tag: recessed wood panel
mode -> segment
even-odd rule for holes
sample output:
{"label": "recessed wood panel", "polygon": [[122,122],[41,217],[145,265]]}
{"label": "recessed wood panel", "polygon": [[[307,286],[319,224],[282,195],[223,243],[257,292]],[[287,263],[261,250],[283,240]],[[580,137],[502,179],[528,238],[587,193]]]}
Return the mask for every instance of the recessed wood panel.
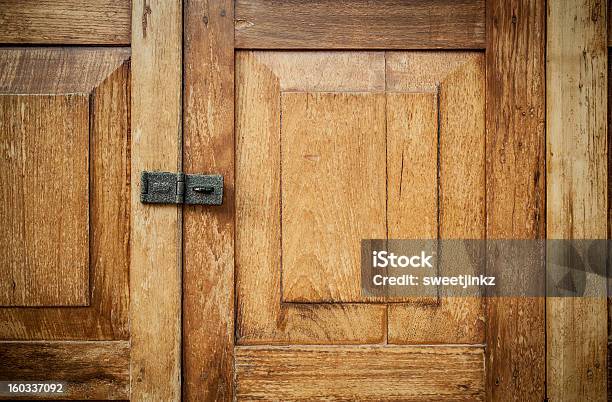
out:
{"label": "recessed wood panel", "polygon": [[360,274],[361,239],[386,237],[386,138],[385,95],[381,93],[293,93],[281,94],[281,204],[282,278],[283,300],[287,302],[351,302],[362,300]]}
{"label": "recessed wood panel", "polygon": [[484,401],[484,352],[482,347],[393,347],[375,346],[263,347],[236,347],[236,395],[239,400],[272,400],[287,401],[310,400],[365,401]]}
{"label": "recessed wood panel", "polygon": [[[236,210],[237,344],[278,344],[371,343],[388,341],[396,344],[482,343],[484,338],[484,315],[482,299],[471,298],[405,300],[390,294],[391,299],[361,297],[360,283],[360,242],[363,237],[434,238],[439,234],[448,238],[484,238],[484,55],[476,52],[370,52],[370,69],[364,64],[362,52],[248,52],[237,52],[236,71]],[[338,92],[331,81],[309,70],[300,80],[300,66],[317,62],[344,79]],[[258,181],[252,180],[252,172],[257,172]],[[377,83],[386,82],[386,92]]]}
{"label": "recessed wood panel", "polygon": [[89,301],[89,100],[87,95],[45,95],[24,96],[0,95],[0,147],[2,154],[0,161],[0,188],[2,192],[0,207],[0,219],[3,223],[0,233],[2,247],[0,251],[0,306],[66,306],[87,305]]}
{"label": "recessed wood panel", "polygon": [[[51,49],[29,48],[0,49],[1,72],[21,71],[18,65],[28,65],[28,71],[39,71],[41,81],[37,83],[24,74],[1,76],[9,82],[0,80],[1,92],[7,93],[6,98],[21,98],[12,94],[44,93],[56,95],[24,95],[23,99],[64,99],[74,98],[78,101],[63,118],[85,107],[85,129],[90,139],[89,148],[81,157],[89,152],[89,174],[83,174],[83,180],[89,181],[89,191],[84,194],[83,206],[89,209],[89,266],[89,307],[0,307],[0,339],[9,340],[128,339],[128,290],[130,209],[129,205],[130,189],[130,149],[129,145],[130,83],[129,49],[117,48],[113,49],[55,48]],[[45,204],[42,212],[46,219],[54,217]],[[70,88],[81,94],[69,95],[66,88]],[[42,77],[45,71],[57,81]],[[71,135],[68,130],[62,130],[61,136]],[[56,229],[59,233],[63,228],[57,225]]]}
{"label": "recessed wood panel", "polygon": [[238,48],[264,49],[368,49],[473,49],[484,48],[485,38],[485,0],[385,0],[374,2],[364,0],[340,1],[333,2],[322,0],[304,2],[297,0],[274,2],[262,0],[237,0],[236,5],[235,41]]}
{"label": "recessed wood panel", "polygon": [[[295,71],[291,64],[298,64],[309,55],[302,53],[299,58],[286,58],[284,63],[272,64],[266,62],[266,57],[275,57],[256,52],[239,52],[236,56],[236,242],[235,250],[237,307],[236,335],[238,344],[278,344],[297,343],[318,344],[341,343],[377,343],[383,341],[386,328],[386,307],[381,305],[349,304],[315,304],[281,303],[281,276],[280,151],[280,94],[283,83],[287,80],[285,72]],[[312,54],[312,57],[324,60],[330,68],[350,63],[350,52]],[[356,75],[352,81],[348,75],[344,88],[362,88],[370,80],[362,80],[365,75]],[[325,79],[313,74],[310,79],[301,82],[301,87],[307,91]],[[376,54],[378,65],[384,66],[384,54],[380,52]],[[253,180],[253,172],[257,172],[257,180]]]}
{"label": "recessed wood panel", "polygon": [[0,0],[0,24],[3,28],[0,32],[0,43],[33,44],[115,44],[128,45],[130,41],[130,0],[93,0],[86,3],[76,0],[40,0],[34,1],[12,0]]}

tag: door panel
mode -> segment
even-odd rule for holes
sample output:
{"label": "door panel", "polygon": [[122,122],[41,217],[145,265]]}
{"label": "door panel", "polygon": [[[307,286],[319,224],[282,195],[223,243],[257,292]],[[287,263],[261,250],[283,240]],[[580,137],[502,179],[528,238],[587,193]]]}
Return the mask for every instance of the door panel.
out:
{"label": "door panel", "polygon": [[[481,298],[441,299],[426,297],[408,299],[394,295],[362,297],[360,286],[360,240],[366,238],[484,238],[484,58],[481,53],[399,52],[257,52],[238,52],[236,58],[236,219],[237,331],[239,344],[322,344],[326,343],[477,344],[484,343],[484,308]],[[257,172],[262,181],[253,181],[251,172]],[[333,72],[333,81],[325,71]]]}
{"label": "door panel", "polygon": [[128,339],[129,199],[129,50],[118,48],[0,48],[0,103],[4,117],[1,124],[3,162],[2,173],[2,215],[11,210],[12,218],[4,215],[1,237],[10,241],[4,249],[0,269],[0,322],[0,340],[105,340]]}
{"label": "door panel", "polygon": [[[3,151],[0,161],[0,186],[4,202],[0,206],[0,221],[4,222],[4,228],[0,234],[0,259],[4,267],[0,272],[0,306],[84,306],[89,304],[89,213],[88,205],[89,141],[88,130],[89,100],[87,95],[0,95],[0,146]],[[63,230],[56,230],[59,224]]]}
{"label": "door panel", "polygon": [[484,352],[482,348],[456,347],[341,346],[281,347],[260,346],[256,347],[236,347],[236,395],[238,400],[295,401],[299,400],[372,401],[483,401],[484,389]]}
{"label": "door panel", "polygon": [[281,285],[283,302],[355,302],[368,300],[361,296],[360,283],[360,243],[354,239],[381,238],[386,237],[386,201],[385,182],[386,168],[385,107],[386,99],[384,93],[349,93],[285,92],[281,95],[280,155],[281,221]]}

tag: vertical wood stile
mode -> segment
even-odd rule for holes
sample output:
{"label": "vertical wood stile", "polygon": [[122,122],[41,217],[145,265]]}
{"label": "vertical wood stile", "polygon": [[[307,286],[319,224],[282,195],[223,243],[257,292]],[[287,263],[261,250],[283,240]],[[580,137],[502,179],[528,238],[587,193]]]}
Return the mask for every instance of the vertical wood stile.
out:
{"label": "vertical wood stile", "polygon": [[[607,45],[606,2],[594,0],[549,0],[547,26],[547,238],[552,239],[606,239],[608,230],[607,201]],[[547,298],[547,396],[554,401],[606,401],[607,300],[603,297]],[[605,291],[606,279],[602,277],[589,277],[589,286]]]}
{"label": "vertical wood stile", "polygon": [[175,171],[180,170],[182,26],[182,5],[180,0],[135,0],[132,5],[132,152],[131,178],[133,188],[131,197],[132,217],[130,288],[131,360],[131,401],[177,401],[181,399],[181,357],[180,353],[181,329],[180,209],[172,205],[145,205],[140,203],[140,175],[143,170]]}
{"label": "vertical wood stile", "polygon": [[[486,153],[487,157],[487,239],[535,239],[544,237],[545,111],[545,52],[545,0],[487,0],[487,41],[486,59],[487,67]],[[486,369],[487,375],[487,400],[502,401],[545,400],[545,298],[490,298],[488,304]],[[489,259],[487,269],[490,274],[505,268],[503,259]]]}
{"label": "vertical wood stile", "polygon": [[[183,236],[184,245],[183,320],[184,337],[183,342],[183,393],[185,400],[220,401],[232,401],[233,387],[234,320],[234,70],[234,23],[233,0],[193,0],[185,3],[184,50],[184,139],[183,144],[184,170],[188,173],[212,173],[224,175],[224,198],[222,207],[190,206],[185,208]],[[257,172],[251,172],[252,180],[258,180]]]}

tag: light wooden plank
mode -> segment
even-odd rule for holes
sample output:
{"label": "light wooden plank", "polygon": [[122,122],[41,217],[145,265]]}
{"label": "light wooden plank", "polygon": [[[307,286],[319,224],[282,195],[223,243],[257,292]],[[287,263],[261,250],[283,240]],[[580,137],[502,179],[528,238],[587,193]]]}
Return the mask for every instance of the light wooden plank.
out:
{"label": "light wooden plank", "polygon": [[89,103],[87,95],[20,96],[0,95],[0,147],[2,154],[0,165],[0,186],[1,192],[0,219],[3,223],[0,233],[0,262],[0,306],[83,306],[89,303]]}
{"label": "light wooden plank", "polygon": [[[547,202],[547,237],[557,239],[606,239],[608,232],[608,193],[607,94],[607,15],[605,2],[587,1],[550,1],[548,7],[547,30]],[[606,368],[607,340],[607,300],[603,298],[568,298],[547,298],[547,378],[548,396],[555,400],[606,400],[607,372]],[[606,295],[606,278],[591,277],[589,286]]]}
{"label": "light wooden plank", "polygon": [[264,346],[260,347],[236,347],[236,392],[238,400],[271,400],[294,401],[302,400],[373,401],[484,401],[484,352],[482,347],[401,347],[369,346],[275,347]]}
{"label": "light wooden plank", "polygon": [[132,349],[131,369],[131,399],[177,401],[181,399],[181,235],[181,210],[174,205],[146,205],[140,203],[139,194],[140,173],[144,170],[179,171],[181,166],[181,154],[182,28],[182,1],[138,0],[133,2],[132,33],[132,150],[131,181],[136,188],[132,191],[131,212],[132,210],[130,285],[130,321]]}
{"label": "light wooden plank", "polygon": [[236,22],[235,39],[237,48],[252,49],[416,49],[442,48],[447,49],[468,49],[485,48],[485,9],[484,0],[412,0],[408,1],[386,0],[373,3],[368,0],[332,2],[321,0],[305,2],[295,0],[272,3],[264,0],[237,0],[236,5]]}
{"label": "light wooden plank", "polygon": [[112,73],[120,67],[130,56],[130,48],[119,48],[100,47],[93,48],[83,47],[0,47],[0,93],[9,94],[50,94],[89,93],[98,86]]}
{"label": "light wooden plank", "polygon": [[[60,308],[0,308],[0,321],[9,324],[0,326],[0,339],[47,340],[74,339],[128,339],[128,312],[129,296],[128,292],[130,203],[130,163],[129,140],[130,91],[129,62],[125,61],[89,94],[91,142],[91,165],[90,210],[91,215],[90,252],[90,278],[91,282],[90,303],[88,307]],[[122,55],[124,50],[117,49]]]}
{"label": "light wooden plank", "polygon": [[129,399],[129,373],[130,345],[128,341],[115,341],[113,342],[0,342],[0,381],[39,381],[44,380],[66,382],[65,393],[52,397],[45,397],[44,399],[108,400]]}
{"label": "light wooden plank", "polygon": [[[236,63],[236,243],[235,247],[237,307],[236,337],[239,344],[294,343],[323,344],[336,343],[375,343],[383,341],[386,330],[386,306],[350,304],[334,305],[330,304],[310,305],[291,303],[281,304],[281,288],[280,187],[280,91],[281,85],[279,77],[258,59],[258,52],[238,52]],[[257,172],[258,179],[253,181],[253,172]]]}
{"label": "light wooden plank", "polygon": [[290,92],[281,94],[281,151],[280,169],[281,175],[282,297],[284,302],[357,302],[371,299],[361,295],[361,239],[386,239],[386,140],[385,95],[368,93],[318,93]]}
{"label": "light wooden plank", "polygon": [[184,25],[184,109],[183,157],[184,171],[190,173],[210,172],[224,175],[224,198],[222,207],[207,207],[189,206],[184,209],[183,232],[183,400],[225,401],[233,399],[234,291],[234,94],[233,0],[199,1],[185,2]]}
{"label": "light wooden plank", "polygon": [[[541,0],[489,0],[487,4],[486,101],[486,146],[487,164],[486,189],[487,239],[532,239],[544,237],[545,179],[545,135],[544,131],[545,117],[545,2]],[[487,305],[486,352],[487,400],[543,400],[545,396],[545,306],[543,298],[504,298],[488,298]],[[505,268],[503,259],[490,259],[486,273],[494,275]]]}
{"label": "light wooden plank", "polygon": [[[420,202],[428,201],[430,208],[439,207],[429,212],[430,219],[439,210],[439,222],[423,222],[409,230],[399,227],[395,230],[390,230],[390,238],[436,238],[439,234],[442,239],[483,239],[485,229],[485,126],[485,93],[484,58],[482,54],[471,52],[460,52],[450,55],[439,52],[389,52],[387,56],[388,86],[394,90],[435,92],[424,96],[429,96],[430,102],[435,101],[433,115],[436,121],[429,123],[429,135],[439,139],[439,167],[438,162],[437,147],[429,152],[437,169],[425,180],[408,184],[418,185],[414,191],[425,190],[431,195]],[[449,343],[480,344],[484,342],[484,307],[482,299],[471,297],[441,298],[439,304],[435,305],[421,303],[413,305],[389,304],[388,342],[395,344],[444,344]],[[414,196],[401,221],[410,223],[423,217],[426,205],[415,208]],[[451,276],[459,274],[448,271],[450,267],[457,266],[456,260],[447,264],[441,254],[440,274]],[[391,211],[394,181],[389,180],[389,206]],[[388,128],[392,129],[407,118],[403,117],[392,123],[389,119]],[[388,107],[405,107],[403,102],[397,105],[388,101]],[[421,124],[413,129],[422,133],[425,127]],[[423,168],[416,169],[412,166],[406,169],[423,173]],[[416,159],[422,163],[427,158],[423,155]],[[416,96],[408,93],[395,96]],[[439,189],[436,188],[439,175]],[[469,265],[459,265],[464,269]],[[419,105],[424,111],[425,105]]]}
{"label": "light wooden plank", "polygon": [[130,45],[130,0],[97,0],[87,2],[86,6],[78,0],[39,0],[33,1],[11,0],[0,0],[0,24],[3,28],[0,32],[0,43],[31,44],[103,44]]}

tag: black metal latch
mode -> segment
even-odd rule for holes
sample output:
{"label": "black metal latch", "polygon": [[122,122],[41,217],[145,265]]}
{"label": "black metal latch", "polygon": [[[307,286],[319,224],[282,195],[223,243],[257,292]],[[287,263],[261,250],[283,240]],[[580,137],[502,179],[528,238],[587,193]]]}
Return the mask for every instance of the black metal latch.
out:
{"label": "black metal latch", "polygon": [[223,176],[219,175],[202,175],[166,172],[155,172],[143,171],[141,175],[141,203],[148,203],[192,204],[201,205],[221,205],[223,196]]}

